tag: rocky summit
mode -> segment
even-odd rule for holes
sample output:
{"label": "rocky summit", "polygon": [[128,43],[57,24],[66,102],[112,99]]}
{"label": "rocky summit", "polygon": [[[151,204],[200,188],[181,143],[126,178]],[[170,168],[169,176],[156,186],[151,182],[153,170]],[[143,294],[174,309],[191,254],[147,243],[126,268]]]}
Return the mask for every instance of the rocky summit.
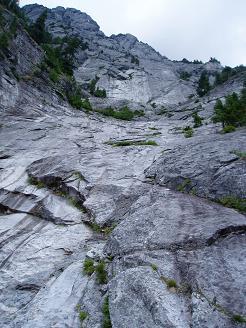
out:
{"label": "rocky summit", "polygon": [[[75,9],[58,7],[51,10],[39,5],[28,5],[21,10],[0,0],[0,282],[0,327],[5,328],[188,328],[223,328],[246,327],[246,238],[245,201],[246,195],[245,95],[246,67],[225,68],[213,57],[208,63],[170,60],[129,34],[106,37],[92,17]],[[239,103],[240,119],[218,116],[220,108],[228,112],[232,101]]]}

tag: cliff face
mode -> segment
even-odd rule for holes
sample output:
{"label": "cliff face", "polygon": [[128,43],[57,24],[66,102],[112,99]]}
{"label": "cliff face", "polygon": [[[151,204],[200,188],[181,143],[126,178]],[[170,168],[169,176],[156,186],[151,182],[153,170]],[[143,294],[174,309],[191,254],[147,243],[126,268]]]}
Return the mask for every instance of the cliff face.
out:
{"label": "cliff face", "polygon": [[[55,36],[75,35],[80,37],[89,44],[89,49],[79,52],[77,56],[77,68],[75,72],[76,79],[83,85],[90,82],[96,75],[100,78],[97,85],[101,87],[105,88],[108,96],[106,104],[114,106],[122,102],[129,103],[136,106],[144,106],[148,108],[147,104],[154,103],[160,107],[172,108],[188,100],[190,95],[196,94],[197,82],[202,71],[206,69],[211,74],[221,70],[220,64],[216,63],[198,64],[174,62],[161,55],[148,45],[138,41],[137,38],[129,34],[112,35],[111,37],[106,37],[100,30],[98,25],[86,14],[73,9],[66,9],[59,7],[48,11],[48,17],[46,23],[48,30]],[[30,5],[23,8],[25,12],[31,20],[35,20],[45,10],[44,6]],[[182,71],[191,74],[189,81],[185,81],[180,78]]]}
{"label": "cliff face", "polygon": [[[1,328],[89,327],[138,328],[159,328],[168,327],[183,328],[245,327],[245,301],[245,214],[217,203],[230,199],[240,203],[241,210],[245,209],[245,128],[239,128],[231,134],[219,134],[221,127],[210,121],[215,100],[242,88],[244,76],[236,75],[201,98],[196,95],[197,81],[205,67],[211,74],[221,69],[220,65],[212,63],[202,64],[174,63],[130,35],[105,36],[89,16],[76,10],[59,7],[48,11],[47,26],[54,36],[79,35],[90,48],[77,52],[75,75],[86,93],[87,84],[97,75],[99,87],[106,89],[108,97],[103,99],[89,97],[94,106],[120,106],[128,103],[130,108],[145,108],[147,115],[129,122],[101,116],[97,113],[72,109],[54,83],[39,68],[46,54],[31,38],[22,26],[18,24],[7,48],[0,50],[0,243],[0,306]],[[191,114],[198,111],[203,118],[203,125],[195,129],[193,138],[185,138],[182,129],[194,123]],[[45,8],[36,5],[23,8],[30,18],[36,19]],[[182,70],[193,73],[189,81],[180,80]],[[14,17],[4,10],[6,30]],[[162,115],[154,115],[162,110]]]}

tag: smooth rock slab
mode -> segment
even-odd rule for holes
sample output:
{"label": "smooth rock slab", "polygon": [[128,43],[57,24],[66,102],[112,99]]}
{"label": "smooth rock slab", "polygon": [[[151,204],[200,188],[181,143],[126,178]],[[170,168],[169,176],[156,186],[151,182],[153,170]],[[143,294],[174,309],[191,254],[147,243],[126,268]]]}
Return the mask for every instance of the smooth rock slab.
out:
{"label": "smooth rock slab", "polygon": [[245,216],[239,214],[235,211],[197,197],[171,191],[162,187],[154,186],[133,204],[125,218],[114,230],[110,237],[106,247],[107,252],[113,255],[120,255],[139,250],[145,250],[164,249],[168,250],[189,249],[198,249],[214,243],[217,239],[233,232],[243,232],[246,228],[246,223]]}
{"label": "smooth rock slab", "polygon": [[223,197],[232,195],[241,198],[246,198],[245,186],[246,184],[246,161],[238,156],[234,151],[245,152],[245,146],[246,130],[242,129],[232,133],[223,135],[212,135],[192,141],[187,146],[177,147],[173,150],[166,152],[146,170],[146,176],[153,177],[158,184],[174,189],[193,193],[199,196],[215,199],[219,199]]}

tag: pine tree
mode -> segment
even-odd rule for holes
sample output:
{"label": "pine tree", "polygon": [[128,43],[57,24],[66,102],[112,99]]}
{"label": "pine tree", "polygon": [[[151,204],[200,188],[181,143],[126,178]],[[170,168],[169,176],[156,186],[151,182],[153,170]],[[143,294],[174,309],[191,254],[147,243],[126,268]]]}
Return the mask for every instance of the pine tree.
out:
{"label": "pine tree", "polygon": [[45,22],[47,17],[47,10],[45,10],[30,27],[30,34],[35,41],[39,44],[43,44],[51,42],[51,36],[47,31],[45,26]]}
{"label": "pine tree", "polygon": [[232,93],[232,94],[227,96],[224,105],[223,104],[221,100],[218,100],[214,108],[213,122],[215,123],[217,122],[221,122],[223,127],[231,125],[236,127],[246,125],[246,88],[245,88],[241,91],[240,98],[236,93]]}
{"label": "pine tree", "polygon": [[197,92],[199,96],[204,96],[210,89],[209,79],[206,71],[203,71],[199,80],[198,85]]}

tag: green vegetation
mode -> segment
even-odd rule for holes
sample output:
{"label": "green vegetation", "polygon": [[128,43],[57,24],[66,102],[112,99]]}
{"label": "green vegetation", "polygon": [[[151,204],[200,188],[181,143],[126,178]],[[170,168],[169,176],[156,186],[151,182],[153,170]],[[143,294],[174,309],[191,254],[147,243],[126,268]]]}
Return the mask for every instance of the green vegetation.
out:
{"label": "green vegetation", "polygon": [[191,76],[191,74],[186,71],[182,71],[181,73],[180,71],[180,79],[185,80],[189,80],[189,79]]}
{"label": "green vegetation", "polygon": [[[6,19],[5,18],[3,14],[2,8],[0,6],[0,32],[0,50],[4,51],[2,52],[4,53],[7,49],[9,46],[11,41],[16,34],[18,22],[19,19],[15,16],[11,19],[11,22],[10,22]],[[1,2],[0,4],[1,6]]]}
{"label": "green vegetation", "polygon": [[185,126],[187,127],[183,128],[183,132],[185,137],[188,138],[192,137],[194,132],[194,130],[189,126]]}
{"label": "green vegetation", "polygon": [[218,60],[214,57],[210,57],[210,58],[209,62],[214,63],[216,63],[220,64],[220,61]]}
{"label": "green vegetation", "polygon": [[193,64],[203,64],[203,62],[199,60],[197,60],[197,59],[193,61]]}
{"label": "green vegetation", "polygon": [[139,66],[139,61],[138,57],[137,57],[133,55],[131,55],[131,63],[135,64]]}
{"label": "green vegetation", "polygon": [[97,83],[99,79],[100,78],[96,76],[95,78],[90,81],[89,85],[89,89],[91,94],[94,95],[94,93],[96,89],[96,83]]}
{"label": "green vegetation", "polygon": [[198,127],[202,126],[202,122],[203,118],[199,116],[198,112],[195,112],[192,116],[194,120],[194,124],[193,126],[194,128],[198,128]]}
{"label": "green vegetation", "polygon": [[232,316],[233,321],[237,323],[246,323],[246,318],[243,317],[243,316],[236,314]]}
{"label": "green vegetation", "polygon": [[106,98],[107,97],[106,92],[106,90],[104,89],[96,88],[96,85],[99,80],[99,77],[98,76],[94,76],[96,77],[90,81],[89,85],[89,89],[90,93],[96,97]]}
{"label": "green vegetation", "polygon": [[215,86],[218,85],[222,84],[228,80],[230,78],[240,73],[246,72],[246,66],[241,65],[234,68],[232,68],[228,66],[224,67],[224,68],[221,72],[216,74],[215,85]]}
{"label": "green vegetation", "polygon": [[84,213],[85,211],[85,210],[81,204],[81,201],[78,200],[74,197],[70,197],[72,196],[68,197],[68,200],[71,205],[79,210]]}
{"label": "green vegetation", "polygon": [[105,267],[105,263],[104,261],[100,261],[98,265],[95,268],[96,275],[96,279],[99,284],[106,284],[108,279],[107,274]]}
{"label": "green vegetation", "polygon": [[224,127],[222,131],[224,133],[230,133],[235,131],[237,129],[235,127],[231,125],[228,125]]}
{"label": "green vegetation", "polygon": [[109,304],[109,300],[108,296],[107,296],[104,301],[102,309],[103,317],[103,319],[102,328],[112,328],[111,320],[110,317]]}
{"label": "green vegetation", "polygon": [[104,89],[99,89],[98,86],[94,93],[95,98],[96,97],[105,98],[107,97],[106,90]]}
{"label": "green vegetation", "polygon": [[18,17],[23,19],[24,17],[24,16],[21,10],[18,5],[18,2],[15,0],[0,0],[0,5],[7,9],[13,13]]}
{"label": "green vegetation", "polygon": [[188,178],[186,179],[182,182],[182,183],[177,186],[177,190],[181,192],[184,192],[186,189],[186,187],[190,187],[188,188],[190,189],[191,180]]}
{"label": "green vegetation", "polygon": [[[239,97],[236,93],[232,93],[232,94],[227,96],[225,100],[225,101],[224,105],[221,100],[218,100],[215,105],[214,110],[214,114],[212,119],[214,123],[220,122],[222,123],[222,127],[224,128],[228,126],[234,126],[232,127],[242,126],[246,125],[246,88],[243,88]],[[231,132],[232,130],[233,129],[228,127],[224,132]]]}
{"label": "green vegetation", "polygon": [[52,40],[52,38],[49,32],[48,33],[45,27],[45,22],[47,18],[47,16],[48,10],[44,10],[42,14],[38,17],[36,21],[29,26],[29,33],[34,40],[39,44],[41,44],[50,43]]}
{"label": "green vegetation", "polygon": [[0,49],[6,49],[8,47],[9,43],[9,39],[7,35],[8,34],[2,33],[0,35]]}
{"label": "green vegetation", "polygon": [[88,313],[84,311],[79,311],[79,318],[82,323],[88,316]]}
{"label": "green vegetation", "polygon": [[240,212],[245,213],[246,211],[246,199],[244,198],[240,198],[236,196],[232,195],[228,196],[226,196],[220,199],[219,198],[219,203],[227,207],[233,208],[239,211]]}
{"label": "green vegetation", "polygon": [[177,284],[175,280],[171,279],[170,279],[166,281],[167,287],[170,288],[177,288]]}
{"label": "green vegetation", "polygon": [[168,288],[177,288],[178,286],[175,280],[173,279],[169,279],[163,276],[161,276],[161,280],[165,282]]}
{"label": "green vegetation", "polygon": [[235,150],[231,151],[231,153],[236,155],[237,156],[241,159],[246,160],[246,152],[245,152],[238,150]]}
{"label": "green vegetation", "polygon": [[36,178],[29,176],[28,179],[28,183],[32,185],[36,186],[36,188],[41,189],[41,188],[45,188],[46,186],[44,183]]}
{"label": "green vegetation", "polygon": [[112,147],[116,147],[133,146],[146,146],[144,145],[151,146],[158,146],[158,144],[154,141],[150,140],[146,141],[135,141],[128,140],[124,141],[118,141],[115,142],[111,141],[105,143],[114,146]]}
{"label": "green vegetation", "polygon": [[94,273],[95,269],[95,267],[93,259],[86,258],[83,265],[83,273],[89,276],[90,276]]}
{"label": "green vegetation", "polygon": [[153,271],[157,271],[158,269],[157,265],[153,264],[151,264],[151,269],[152,267]]}
{"label": "green vegetation", "polygon": [[55,69],[51,69],[49,73],[49,78],[55,83],[57,83],[59,80],[59,75]]}
{"label": "green vegetation", "polygon": [[102,227],[98,224],[94,222],[95,223],[87,223],[90,228],[95,232],[97,233],[101,233],[107,235],[111,234],[114,229],[117,225],[118,224],[113,224],[110,226]]}
{"label": "green vegetation", "polygon": [[123,120],[131,120],[135,117],[143,116],[144,114],[144,112],[139,110],[132,111],[126,106],[124,107],[123,107],[117,111],[110,107],[105,109],[100,109],[94,110],[97,112],[105,116],[112,117]]}
{"label": "green vegetation", "polygon": [[211,88],[210,85],[207,71],[203,71],[198,82],[198,86],[197,91],[198,95],[201,97],[208,93]]}

